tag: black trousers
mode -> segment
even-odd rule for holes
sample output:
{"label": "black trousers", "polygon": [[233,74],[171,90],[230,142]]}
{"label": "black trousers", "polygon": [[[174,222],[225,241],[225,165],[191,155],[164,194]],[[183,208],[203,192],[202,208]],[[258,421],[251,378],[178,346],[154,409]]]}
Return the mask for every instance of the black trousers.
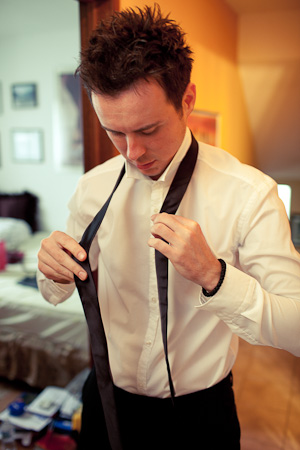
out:
{"label": "black trousers", "polygon": [[[161,399],[131,394],[116,387],[116,399],[120,423],[122,441],[125,450],[220,450],[224,448],[234,450],[240,450],[240,428],[237,416],[232,385],[232,374],[211,388],[188,395],[176,397],[174,406],[171,399]],[[111,450],[108,439],[101,402],[97,387],[95,371],[92,370],[83,389],[83,398],[82,425],[79,440],[78,450]]]}

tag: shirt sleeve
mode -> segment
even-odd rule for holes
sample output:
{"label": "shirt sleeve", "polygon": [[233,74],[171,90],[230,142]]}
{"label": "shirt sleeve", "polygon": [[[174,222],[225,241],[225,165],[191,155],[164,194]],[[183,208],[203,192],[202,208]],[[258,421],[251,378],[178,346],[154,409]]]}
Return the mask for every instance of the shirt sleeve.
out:
{"label": "shirt sleeve", "polygon": [[267,345],[286,350],[299,357],[300,355],[300,255],[295,249],[291,241],[290,225],[283,205],[277,194],[277,188],[274,184],[267,193],[261,192],[252,196],[244,213],[240,229],[239,241],[236,250],[236,265],[227,264],[226,275],[220,290],[212,297],[205,297],[203,293],[200,294],[200,309],[212,312],[225,322],[234,333],[252,344]]}
{"label": "shirt sleeve", "polygon": [[50,303],[54,305],[61,303],[66,300],[71,296],[74,291],[75,287],[75,283],[65,284],[60,284],[48,279],[38,270],[36,276],[39,290],[44,298]]}
{"label": "shirt sleeve", "polygon": [[[75,289],[75,283],[65,284],[58,283],[48,279],[38,270],[36,275],[38,287],[45,300],[54,305],[56,305],[65,301],[71,296]],[[86,222],[79,212],[80,210],[79,206],[82,195],[82,185],[80,179],[77,188],[70,200],[68,207],[69,207],[69,214],[65,232],[79,242],[84,231],[88,223],[88,218]]]}

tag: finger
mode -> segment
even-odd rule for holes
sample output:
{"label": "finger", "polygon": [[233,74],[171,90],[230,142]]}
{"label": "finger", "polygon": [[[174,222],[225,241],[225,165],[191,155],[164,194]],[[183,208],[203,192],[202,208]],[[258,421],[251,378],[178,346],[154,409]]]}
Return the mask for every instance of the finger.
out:
{"label": "finger", "polygon": [[163,239],[172,245],[177,245],[183,240],[188,238],[189,230],[188,225],[191,225],[192,221],[184,218],[177,219],[180,216],[176,216],[165,213],[161,213],[154,216],[152,216],[153,224],[150,230],[154,237],[159,237]]}
{"label": "finger", "polygon": [[159,223],[154,224],[150,229],[150,231],[153,236],[153,237],[158,239],[163,240],[168,244],[174,245],[174,238],[176,241],[176,235],[175,235],[173,230],[164,224],[159,222]]}
{"label": "finger", "polygon": [[76,241],[63,233],[59,232],[53,232],[48,239],[44,239],[41,243],[41,247],[38,255],[39,261],[39,269],[44,273],[46,277],[60,282],[69,282],[74,280],[73,274],[75,274],[81,279],[85,279],[87,275],[86,273],[77,262],[73,260],[70,254],[76,253],[77,257],[82,260],[86,258],[86,254],[84,250]]}
{"label": "finger", "polygon": [[150,229],[151,232],[154,237],[161,238],[169,241],[167,238],[168,234],[170,237],[170,235],[169,231],[173,231],[175,227],[173,221],[173,217],[170,215],[166,213],[160,213],[152,216],[151,215],[151,219],[153,223],[152,227]]}
{"label": "finger", "polygon": [[151,220],[155,223],[160,221],[161,222],[169,225],[173,224],[175,226],[179,224],[186,226],[194,222],[194,221],[185,217],[177,215],[165,213],[159,213],[151,216]]}
{"label": "finger", "polygon": [[151,216],[151,220],[152,220],[154,225],[159,223],[163,224],[172,230],[176,232],[183,228],[181,227],[188,227],[193,221],[190,220],[183,217],[171,214],[165,213],[161,213]]}
{"label": "finger", "polygon": [[61,283],[69,283],[74,281],[74,273],[82,280],[86,279],[87,274],[81,267],[81,266],[73,261],[72,258],[65,253],[65,260],[63,257],[59,262],[54,258],[42,249],[39,253],[39,260],[38,267],[41,272],[48,278]]}
{"label": "finger", "polygon": [[53,280],[53,281],[65,284],[70,283],[74,281],[74,277],[72,272],[70,271],[64,270],[63,268],[59,268],[57,271],[52,267],[54,266],[50,266],[46,263],[40,260],[38,264],[38,267],[40,271],[44,274],[46,278]]}
{"label": "finger", "polygon": [[172,254],[173,250],[171,246],[166,242],[160,238],[149,238],[148,242],[148,246],[153,248],[161,253],[169,259],[171,260],[172,258]]}
{"label": "finger", "polygon": [[179,224],[186,227],[190,226],[195,223],[197,223],[190,219],[188,219],[186,218],[181,216],[175,215],[173,216],[176,221],[177,227]]}
{"label": "finger", "polygon": [[71,254],[81,261],[85,260],[87,255],[86,254],[85,250],[81,247],[77,241],[65,233],[58,231],[56,231],[51,234],[49,238],[41,242],[47,244],[49,243],[51,248],[51,241],[55,242],[58,246]]}

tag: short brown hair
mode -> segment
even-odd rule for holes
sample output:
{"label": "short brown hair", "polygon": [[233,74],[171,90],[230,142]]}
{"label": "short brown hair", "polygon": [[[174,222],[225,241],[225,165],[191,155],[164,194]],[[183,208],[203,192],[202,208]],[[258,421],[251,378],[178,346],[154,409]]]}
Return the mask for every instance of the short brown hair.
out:
{"label": "short brown hair", "polygon": [[185,34],[177,24],[167,16],[163,18],[159,5],[155,4],[153,8],[145,6],[144,10],[130,8],[120,12],[115,12],[110,18],[102,20],[91,36],[88,47],[81,54],[81,62],[76,71],[80,76],[89,94],[93,92],[114,96],[131,86],[140,79],[154,79],[159,83],[166,93],[168,99],[179,111],[181,108],[183,95],[190,79],[193,60],[191,56],[192,52],[190,48],[185,42]]}

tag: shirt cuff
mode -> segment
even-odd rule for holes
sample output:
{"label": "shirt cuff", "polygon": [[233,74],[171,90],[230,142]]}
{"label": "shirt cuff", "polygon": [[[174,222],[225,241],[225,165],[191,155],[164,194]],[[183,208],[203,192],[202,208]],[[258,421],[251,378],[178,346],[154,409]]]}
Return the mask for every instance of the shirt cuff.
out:
{"label": "shirt cuff", "polygon": [[205,296],[201,290],[199,301],[200,305],[195,307],[198,309],[203,309],[214,313],[223,320],[230,320],[246,306],[245,303],[249,297],[250,292],[253,288],[253,279],[238,269],[228,264],[226,266],[226,275],[220,288],[214,296],[210,297]]}
{"label": "shirt cuff", "polygon": [[45,299],[50,303],[54,305],[61,303],[70,297],[74,291],[75,287],[75,283],[65,284],[57,283],[52,280],[47,279],[40,271],[37,271],[37,281],[39,290]]}

